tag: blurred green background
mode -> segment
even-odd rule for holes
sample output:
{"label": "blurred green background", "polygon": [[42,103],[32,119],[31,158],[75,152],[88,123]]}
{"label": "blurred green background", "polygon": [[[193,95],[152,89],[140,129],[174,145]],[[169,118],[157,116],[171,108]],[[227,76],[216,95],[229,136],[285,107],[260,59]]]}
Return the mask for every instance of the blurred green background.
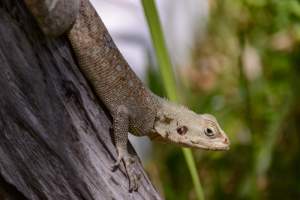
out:
{"label": "blurred green background", "polygon": [[[210,18],[205,38],[199,40],[193,52],[193,65],[182,68],[178,73],[180,97],[187,106],[199,113],[210,113],[214,114],[229,137],[231,142],[231,149],[226,152],[213,152],[197,150],[193,150],[198,172],[206,199],[300,199],[300,119],[300,54],[300,1],[294,0],[210,0]],[[154,158],[145,166],[151,178],[166,199],[196,199],[195,193],[189,172],[180,148],[169,145],[155,143]],[[150,70],[148,82],[153,91],[163,96],[159,75]]]}

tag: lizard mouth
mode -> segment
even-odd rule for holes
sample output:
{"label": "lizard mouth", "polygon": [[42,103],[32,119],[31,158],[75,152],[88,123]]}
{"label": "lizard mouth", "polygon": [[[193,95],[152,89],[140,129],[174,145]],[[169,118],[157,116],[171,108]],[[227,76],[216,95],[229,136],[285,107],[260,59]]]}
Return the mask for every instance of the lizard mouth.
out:
{"label": "lizard mouth", "polygon": [[208,142],[210,143],[206,142],[204,143],[203,141],[199,141],[191,140],[190,143],[191,141],[191,146],[193,146],[195,148],[201,148],[201,149],[217,151],[222,150],[229,150],[230,148],[230,146],[228,142],[227,141],[223,142],[219,141],[221,142]]}

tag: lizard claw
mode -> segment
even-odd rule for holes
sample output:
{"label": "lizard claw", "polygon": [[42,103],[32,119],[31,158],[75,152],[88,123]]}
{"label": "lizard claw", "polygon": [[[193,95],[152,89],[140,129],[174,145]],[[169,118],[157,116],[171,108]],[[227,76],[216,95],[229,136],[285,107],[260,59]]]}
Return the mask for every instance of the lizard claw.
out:
{"label": "lizard claw", "polygon": [[119,155],[116,161],[112,166],[112,169],[113,171],[120,166],[121,160],[124,162],[125,167],[127,176],[128,176],[129,182],[129,190],[130,192],[135,191],[137,191],[139,186],[139,181],[141,177],[141,175],[137,170],[134,165],[136,163],[136,159],[134,156],[123,154],[125,155],[120,154]]}
{"label": "lizard claw", "polygon": [[118,167],[119,168],[121,160],[122,160],[122,156],[119,155],[116,161],[111,167],[111,171],[115,171]]}
{"label": "lizard claw", "polygon": [[136,161],[136,159],[132,157],[128,157],[130,158],[125,158],[124,161],[127,173],[127,174],[129,181],[129,191],[137,191],[139,186],[140,174],[134,166],[134,164]]}

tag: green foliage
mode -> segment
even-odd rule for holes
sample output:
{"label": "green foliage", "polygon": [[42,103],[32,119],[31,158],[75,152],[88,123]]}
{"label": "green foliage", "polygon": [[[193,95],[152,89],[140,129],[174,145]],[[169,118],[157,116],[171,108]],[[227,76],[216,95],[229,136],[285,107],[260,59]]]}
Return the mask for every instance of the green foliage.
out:
{"label": "green foliage", "polygon": [[[299,46],[300,36],[300,1],[296,0],[211,0],[211,15],[206,38],[197,45],[193,52],[193,58],[194,64],[192,68],[185,68],[185,73],[180,76],[184,84],[182,94],[187,105],[197,112],[202,113],[214,113],[231,140],[231,149],[227,152],[216,152],[194,151],[196,166],[205,190],[206,199],[300,199],[300,125],[299,121],[300,117],[300,50]],[[167,199],[197,199],[192,185],[189,181],[185,163],[178,157],[179,149],[157,144],[155,148],[155,162],[159,172],[161,188]],[[158,76],[151,74],[151,83],[154,83]],[[160,90],[159,85],[151,84],[153,90]]]}

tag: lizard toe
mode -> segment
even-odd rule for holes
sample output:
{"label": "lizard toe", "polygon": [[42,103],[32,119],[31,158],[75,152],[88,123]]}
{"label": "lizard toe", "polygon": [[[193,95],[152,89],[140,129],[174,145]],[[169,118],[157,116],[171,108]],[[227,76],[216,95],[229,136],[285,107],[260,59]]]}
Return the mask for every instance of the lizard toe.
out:
{"label": "lizard toe", "polygon": [[141,174],[140,174],[135,166],[135,162],[136,163],[138,159],[133,155],[131,155],[124,151],[119,151],[118,156],[116,162],[112,165],[111,170],[114,171],[118,168],[120,167],[121,162],[122,160],[125,166],[126,174],[128,178],[129,182],[129,190],[130,192],[135,191],[137,191],[139,186],[139,181],[141,177]]}
{"label": "lizard toe", "polygon": [[118,167],[119,168],[121,161],[123,158],[124,157],[120,154],[119,154],[117,159],[115,163],[111,166],[111,171],[115,171]]}
{"label": "lizard toe", "polygon": [[123,160],[125,164],[127,174],[129,181],[129,191],[137,191],[139,186],[139,181],[141,176],[138,172],[134,165],[136,160],[134,157],[128,156],[129,157],[125,157]]}
{"label": "lizard toe", "polygon": [[138,172],[137,174],[135,170],[133,170],[129,172],[128,170],[129,182],[129,191],[137,191],[139,186],[139,181]]}

